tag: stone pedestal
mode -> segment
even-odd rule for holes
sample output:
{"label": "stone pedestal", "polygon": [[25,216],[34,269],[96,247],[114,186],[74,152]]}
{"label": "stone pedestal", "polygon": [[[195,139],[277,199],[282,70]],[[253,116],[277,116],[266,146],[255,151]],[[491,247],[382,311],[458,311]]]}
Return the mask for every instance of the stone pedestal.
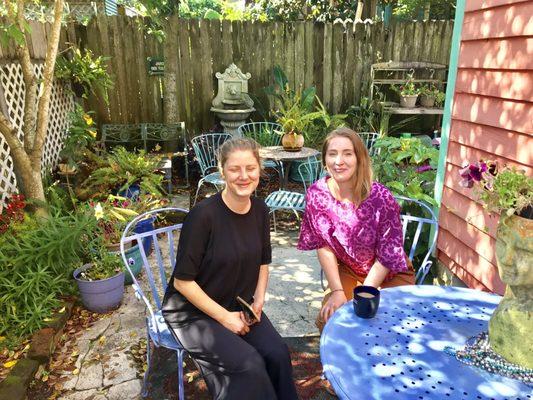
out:
{"label": "stone pedestal", "polygon": [[504,297],[493,314],[489,323],[489,337],[492,348],[510,362],[529,368],[533,368],[533,220],[522,218],[514,215],[510,217],[502,216],[499,223],[497,233],[496,251],[499,273],[502,281],[508,285]]}

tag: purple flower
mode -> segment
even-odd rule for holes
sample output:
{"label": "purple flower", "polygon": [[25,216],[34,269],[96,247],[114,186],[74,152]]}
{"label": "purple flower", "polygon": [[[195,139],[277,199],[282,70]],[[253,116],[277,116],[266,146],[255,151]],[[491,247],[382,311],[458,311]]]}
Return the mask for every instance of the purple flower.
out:
{"label": "purple flower", "polygon": [[462,168],[459,172],[460,176],[463,178],[459,185],[467,188],[471,188],[475,182],[480,182],[484,177],[484,173],[487,172],[488,168],[487,164],[484,162],[477,162],[472,164],[468,164]]}
{"label": "purple flower", "polygon": [[421,173],[427,171],[432,170],[432,167],[429,165],[425,165],[418,167],[416,170],[417,173]]}
{"label": "purple flower", "polygon": [[135,260],[133,258],[129,258],[128,260],[128,264],[131,266],[135,265]]}

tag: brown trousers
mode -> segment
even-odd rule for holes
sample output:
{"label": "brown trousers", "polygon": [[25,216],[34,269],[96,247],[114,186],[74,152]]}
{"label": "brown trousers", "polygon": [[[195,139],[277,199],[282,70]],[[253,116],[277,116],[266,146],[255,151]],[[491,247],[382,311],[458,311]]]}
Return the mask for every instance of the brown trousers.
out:
{"label": "brown trousers", "polygon": [[[353,298],[353,291],[355,287],[362,285],[366,277],[366,276],[357,275],[356,273],[344,264],[339,264],[339,273],[341,284],[347,299],[349,300]],[[380,289],[406,285],[415,285],[415,276],[413,266],[409,259],[407,259],[408,267],[409,267],[408,271],[398,273],[390,280],[383,282]],[[321,333],[325,324],[319,313],[315,323]],[[322,302],[322,307],[325,305],[331,295],[331,292],[328,287]]]}

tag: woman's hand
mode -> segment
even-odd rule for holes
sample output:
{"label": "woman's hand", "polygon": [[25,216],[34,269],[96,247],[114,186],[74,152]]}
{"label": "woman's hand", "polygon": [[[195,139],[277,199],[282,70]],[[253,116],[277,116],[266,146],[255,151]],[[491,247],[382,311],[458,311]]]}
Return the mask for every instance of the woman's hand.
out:
{"label": "woman's hand", "polygon": [[325,324],[328,320],[334,313],[337,309],[347,302],[346,294],[341,289],[336,291],[332,292],[328,300],[321,310],[319,315]]}
{"label": "woman's hand", "polygon": [[248,333],[250,329],[244,321],[244,317],[243,317],[241,312],[227,312],[223,318],[219,322],[226,328],[232,332],[239,335],[244,335]]}
{"label": "woman's hand", "polygon": [[262,310],[264,305],[264,301],[260,300],[255,300],[254,298],[254,301],[251,306],[252,308],[256,313],[258,317],[258,321],[256,322],[260,322],[262,315]]}

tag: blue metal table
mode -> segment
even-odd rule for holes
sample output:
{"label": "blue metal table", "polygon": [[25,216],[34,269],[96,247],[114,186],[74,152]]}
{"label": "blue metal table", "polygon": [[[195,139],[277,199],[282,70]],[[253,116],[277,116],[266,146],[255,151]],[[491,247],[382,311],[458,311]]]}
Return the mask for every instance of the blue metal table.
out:
{"label": "blue metal table", "polygon": [[340,399],[422,400],[427,399],[476,399],[533,399],[532,388],[518,381],[488,373],[477,368],[465,365],[443,351],[446,346],[463,347],[467,339],[487,329],[490,316],[500,300],[500,296],[468,289],[427,285],[396,287],[382,290],[379,312],[374,319],[363,319],[356,316],[351,301],[342,306],[327,323],[321,337],[320,352],[325,375]]}

